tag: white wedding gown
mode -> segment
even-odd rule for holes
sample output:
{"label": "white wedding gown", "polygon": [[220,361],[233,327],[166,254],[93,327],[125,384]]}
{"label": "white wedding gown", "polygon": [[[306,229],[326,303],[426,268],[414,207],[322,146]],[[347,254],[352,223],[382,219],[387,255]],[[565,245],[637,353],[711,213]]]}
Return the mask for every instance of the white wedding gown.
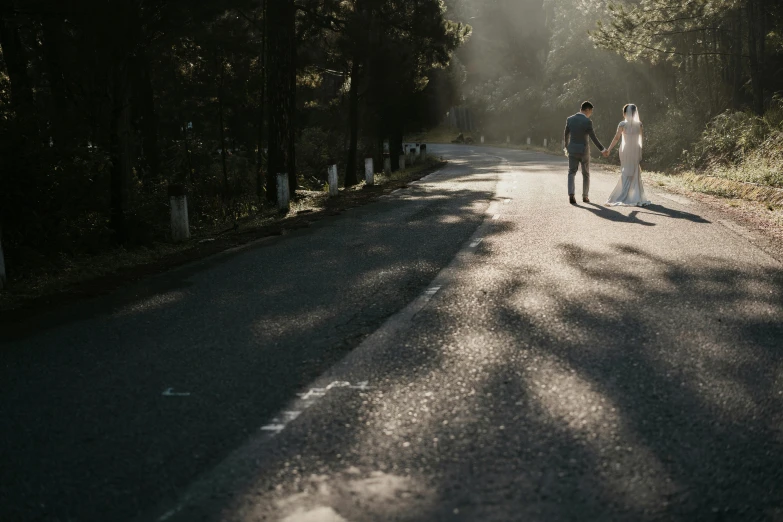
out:
{"label": "white wedding gown", "polygon": [[646,197],[641,176],[640,162],[642,157],[642,125],[638,117],[627,119],[619,124],[618,130],[622,130],[622,141],[619,152],[622,170],[620,179],[614,190],[609,197],[606,205],[615,206],[623,205],[630,206],[645,206],[651,203]]}

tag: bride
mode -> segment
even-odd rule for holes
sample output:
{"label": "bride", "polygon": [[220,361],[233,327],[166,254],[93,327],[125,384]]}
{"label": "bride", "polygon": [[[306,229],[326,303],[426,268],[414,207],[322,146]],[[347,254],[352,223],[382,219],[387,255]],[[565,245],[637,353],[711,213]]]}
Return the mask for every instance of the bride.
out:
{"label": "bride", "polygon": [[624,120],[618,126],[617,133],[608,149],[610,153],[619,140],[622,139],[619,154],[621,162],[622,173],[617,185],[607,201],[607,205],[612,206],[620,205],[637,206],[645,206],[651,203],[646,197],[641,177],[640,163],[642,155],[643,127],[637,107],[633,104],[628,104],[623,107]]}

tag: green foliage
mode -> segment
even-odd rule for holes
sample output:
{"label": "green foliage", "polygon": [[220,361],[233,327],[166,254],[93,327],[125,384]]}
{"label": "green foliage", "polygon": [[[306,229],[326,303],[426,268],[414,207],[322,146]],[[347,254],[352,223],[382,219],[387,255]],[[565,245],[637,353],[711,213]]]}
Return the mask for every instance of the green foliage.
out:
{"label": "green foliage", "polygon": [[[28,263],[23,251],[47,258],[110,249],[120,242],[133,246],[166,239],[168,232],[168,183],[188,185],[191,226],[196,233],[229,226],[239,217],[264,210],[262,182],[270,159],[270,123],[279,124],[270,114],[272,93],[269,83],[268,9],[276,0],[150,0],[83,1],[33,0],[10,3],[0,15],[0,222],[11,273]],[[348,91],[353,63],[362,61],[356,83],[360,88],[358,154],[373,153],[381,139],[402,134],[403,128],[424,126],[438,116],[437,91],[451,89],[464,71],[458,64],[449,68],[453,50],[468,38],[471,27],[447,20],[441,0],[399,2],[392,0],[296,0],[295,45],[282,44],[295,58],[276,79],[286,83],[285,105],[293,132],[281,134],[286,155],[294,153],[296,161],[288,164],[304,188],[322,187],[329,157],[343,164],[349,149]]]}
{"label": "green foliage", "polygon": [[707,126],[700,138],[693,146],[688,166],[692,168],[702,168],[741,163],[752,158],[758,163],[763,158],[773,160],[780,157],[782,147],[781,136],[783,132],[783,99],[776,98],[764,116],[760,117],[749,111],[727,111],[715,117]]}

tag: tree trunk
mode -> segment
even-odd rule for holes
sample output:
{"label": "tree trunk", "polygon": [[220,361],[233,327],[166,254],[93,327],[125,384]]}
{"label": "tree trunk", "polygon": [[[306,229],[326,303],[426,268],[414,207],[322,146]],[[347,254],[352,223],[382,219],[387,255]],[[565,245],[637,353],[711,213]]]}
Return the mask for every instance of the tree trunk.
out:
{"label": "tree trunk", "polygon": [[384,135],[379,121],[378,128],[376,134],[376,138],[374,158],[374,164],[376,171],[381,171],[384,166]]}
{"label": "tree trunk", "polygon": [[287,167],[293,163],[289,158],[291,151],[288,143],[291,138],[290,126],[293,125],[291,110],[292,106],[291,97],[295,95],[291,91],[291,69],[295,65],[291,63],[292,55],[290,47],[293,41],[292,34],[295,18],[295,8],[292,0],[274,0],[267,4],[268,24],[268,58],[267,87],[269,106],[268,155],[267,164],[266,194],[269,201],[276,202],[277,194],[277,174],[289,172]]}
{"label": "tree trunk", "polygon": [[224,109],[223,90],[225,73],[224,60],[221,52],[216,55],[217,66],[219,71],[218,92],[219,131],[219,133],[223,179],[223,198],[228,200],[229,194],[229,183],[227,171],[226,149],[226,145],[224,121]]}
{"label": "tree trunk", "polygon": [[42,27],[43,31],[42,46],[47,71],[50,93],[53,101],[52,114],[52,132],[55,146],[61,149],[69,147],[74,142],[75,134],[68,129],[68,102],[66,94],[67,88],[63,72],[59,50],[62,43],[62,35],[60,25],[60,20],[48,16],[43,19]]}
{"label": "tree trunk", "polygon": [[349,113],[350,139],[346,170],[345,179],[345,186],[348,187],[358,184],[357,173],[356,175],[357,167],[358,127],[359,123],[358,110],[359,103],[358,96],[359,72],[360,70],[358,58],[355,57],[351,69],[351,80],[349,96]]}
{"label": "tree trunk", "polygon": [[290,92],[289,105],[290,117],[288,151],[288,161],[287,165],[289,184],[289,193],[293,197],[298,186],[296,162],[297,113],[297,76],[298,54],[297,55],[298,42],[296,32],[296,10],[294,6],[287,22],[289,25],[289,70]]}
{"label": "tree trunk", "polygon": [[289,194],[293,197],[298,186],[296,163],[296,143],[297,127],[296,123],[297,113],[296,93],[297,89],[296,83],[297,75],[297,46],[295,24],[295,10],[294,15],[290,21],[290,41],[289,50],[290,56],[289,60],[290,92],[289,106],[290,116],[287,169],[289,184]]}
{"label": "tree trunk", "polygon": [[17,120],[20,124],[21,138],[38,142],[37,113],[32,89],[27,72],[27,61],[24,55],[24,49],[17,27],[13,21],[0,17],[0,45],[11,85],[11,101]]}
{"label": "tree trunk", "polygon": [[138,115],[138,126],[142,135],[143,156],[142,181],[143,187],[148,191],[159,178],[160,172],[160,151],[158,137],[158,120],[154,96],[149,59],[145,54],[139,58],[139,76],[137,84],[138,96],[134,98]]}
{"label": "tree trunk", "polygon": [[263,155],[265,116],[266,91],[267,77],[267,48],[266,50],[268,27],[267,4],[267,0],[262,0],[263,32],[262,36],[261,59],[261,88],[259,108],[257,138],[256,188],[257,197],[260,202],[263,197]]}
{"label": "tree trunk", "polygon": [[741,8],[737,13],[735,24],[734,38],[732,44],[733,72],[732,105],[735,110],[740,109],[741,103],[741,98],[743,51],[742,30],[743,32],[743,19]]}
{"label": "tree trunk", "polygon": [[[762,31],[764,13],[759,12],[761,5],[760,0],[750,0],[747,5],[748,19],[748,42],[750,61],[750,68],[753,96],[753,109],[759,115],[763,115],[764,109],[764,90],[762,68],[762,62],[763,56],[760,55],[760,49],[763,53],[763,43],[764,35],[760,34]],[[758,43],[761,38],[762,44]]]}
{"label": "tree trunk", "polygon": [[125,217],[127,198],[127,189],[132,171],[133,144],[131,118],[131,87],[128,60],[115,64],[112,76],[112,124],[110,144],[110,150],[112,165],[110,187],[110,227],[114,232],[116,241],[121,244],[127,240],[126,222]]}
{"label": "tree trunk", "polygon": [[5,288],[7,281],[7,277],[5,263],[3,248],[2,243],[2,225],[0,225],[0,292]]}
{"label": "tree trunk", "polygon": [[191,138],[192,130],[188,127],[189,123],[183,127],[184,135],[184,141],[186,149],[187,167],[187,175],[185,179],[189,181],[192,186],[194,183],[194,168],[192,160],[192,155]]}
{"label": "tree trunk", "polygon": [[390,152],[392,167],[392,171],[396,171],[400,170],[399,157],[402,152],[403,136],[400,128],[394,128],[390,140]]}

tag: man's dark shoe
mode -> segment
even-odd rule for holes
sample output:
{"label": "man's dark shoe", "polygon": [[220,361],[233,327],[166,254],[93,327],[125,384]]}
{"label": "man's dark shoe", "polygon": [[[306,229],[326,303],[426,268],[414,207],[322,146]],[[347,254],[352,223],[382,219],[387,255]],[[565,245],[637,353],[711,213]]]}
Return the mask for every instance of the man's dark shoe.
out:
{"label": "man's dark shoe", "polygon": [[583,196],[583,202],[586,203],[590,203],[590,201],[588,197],[587,196]]}
{"label": "man's dark shoe", "polygon": [[569,196],[570,204],[575,205],[577,204],[577,202],[575,198],[575,196],[571,195]]}

